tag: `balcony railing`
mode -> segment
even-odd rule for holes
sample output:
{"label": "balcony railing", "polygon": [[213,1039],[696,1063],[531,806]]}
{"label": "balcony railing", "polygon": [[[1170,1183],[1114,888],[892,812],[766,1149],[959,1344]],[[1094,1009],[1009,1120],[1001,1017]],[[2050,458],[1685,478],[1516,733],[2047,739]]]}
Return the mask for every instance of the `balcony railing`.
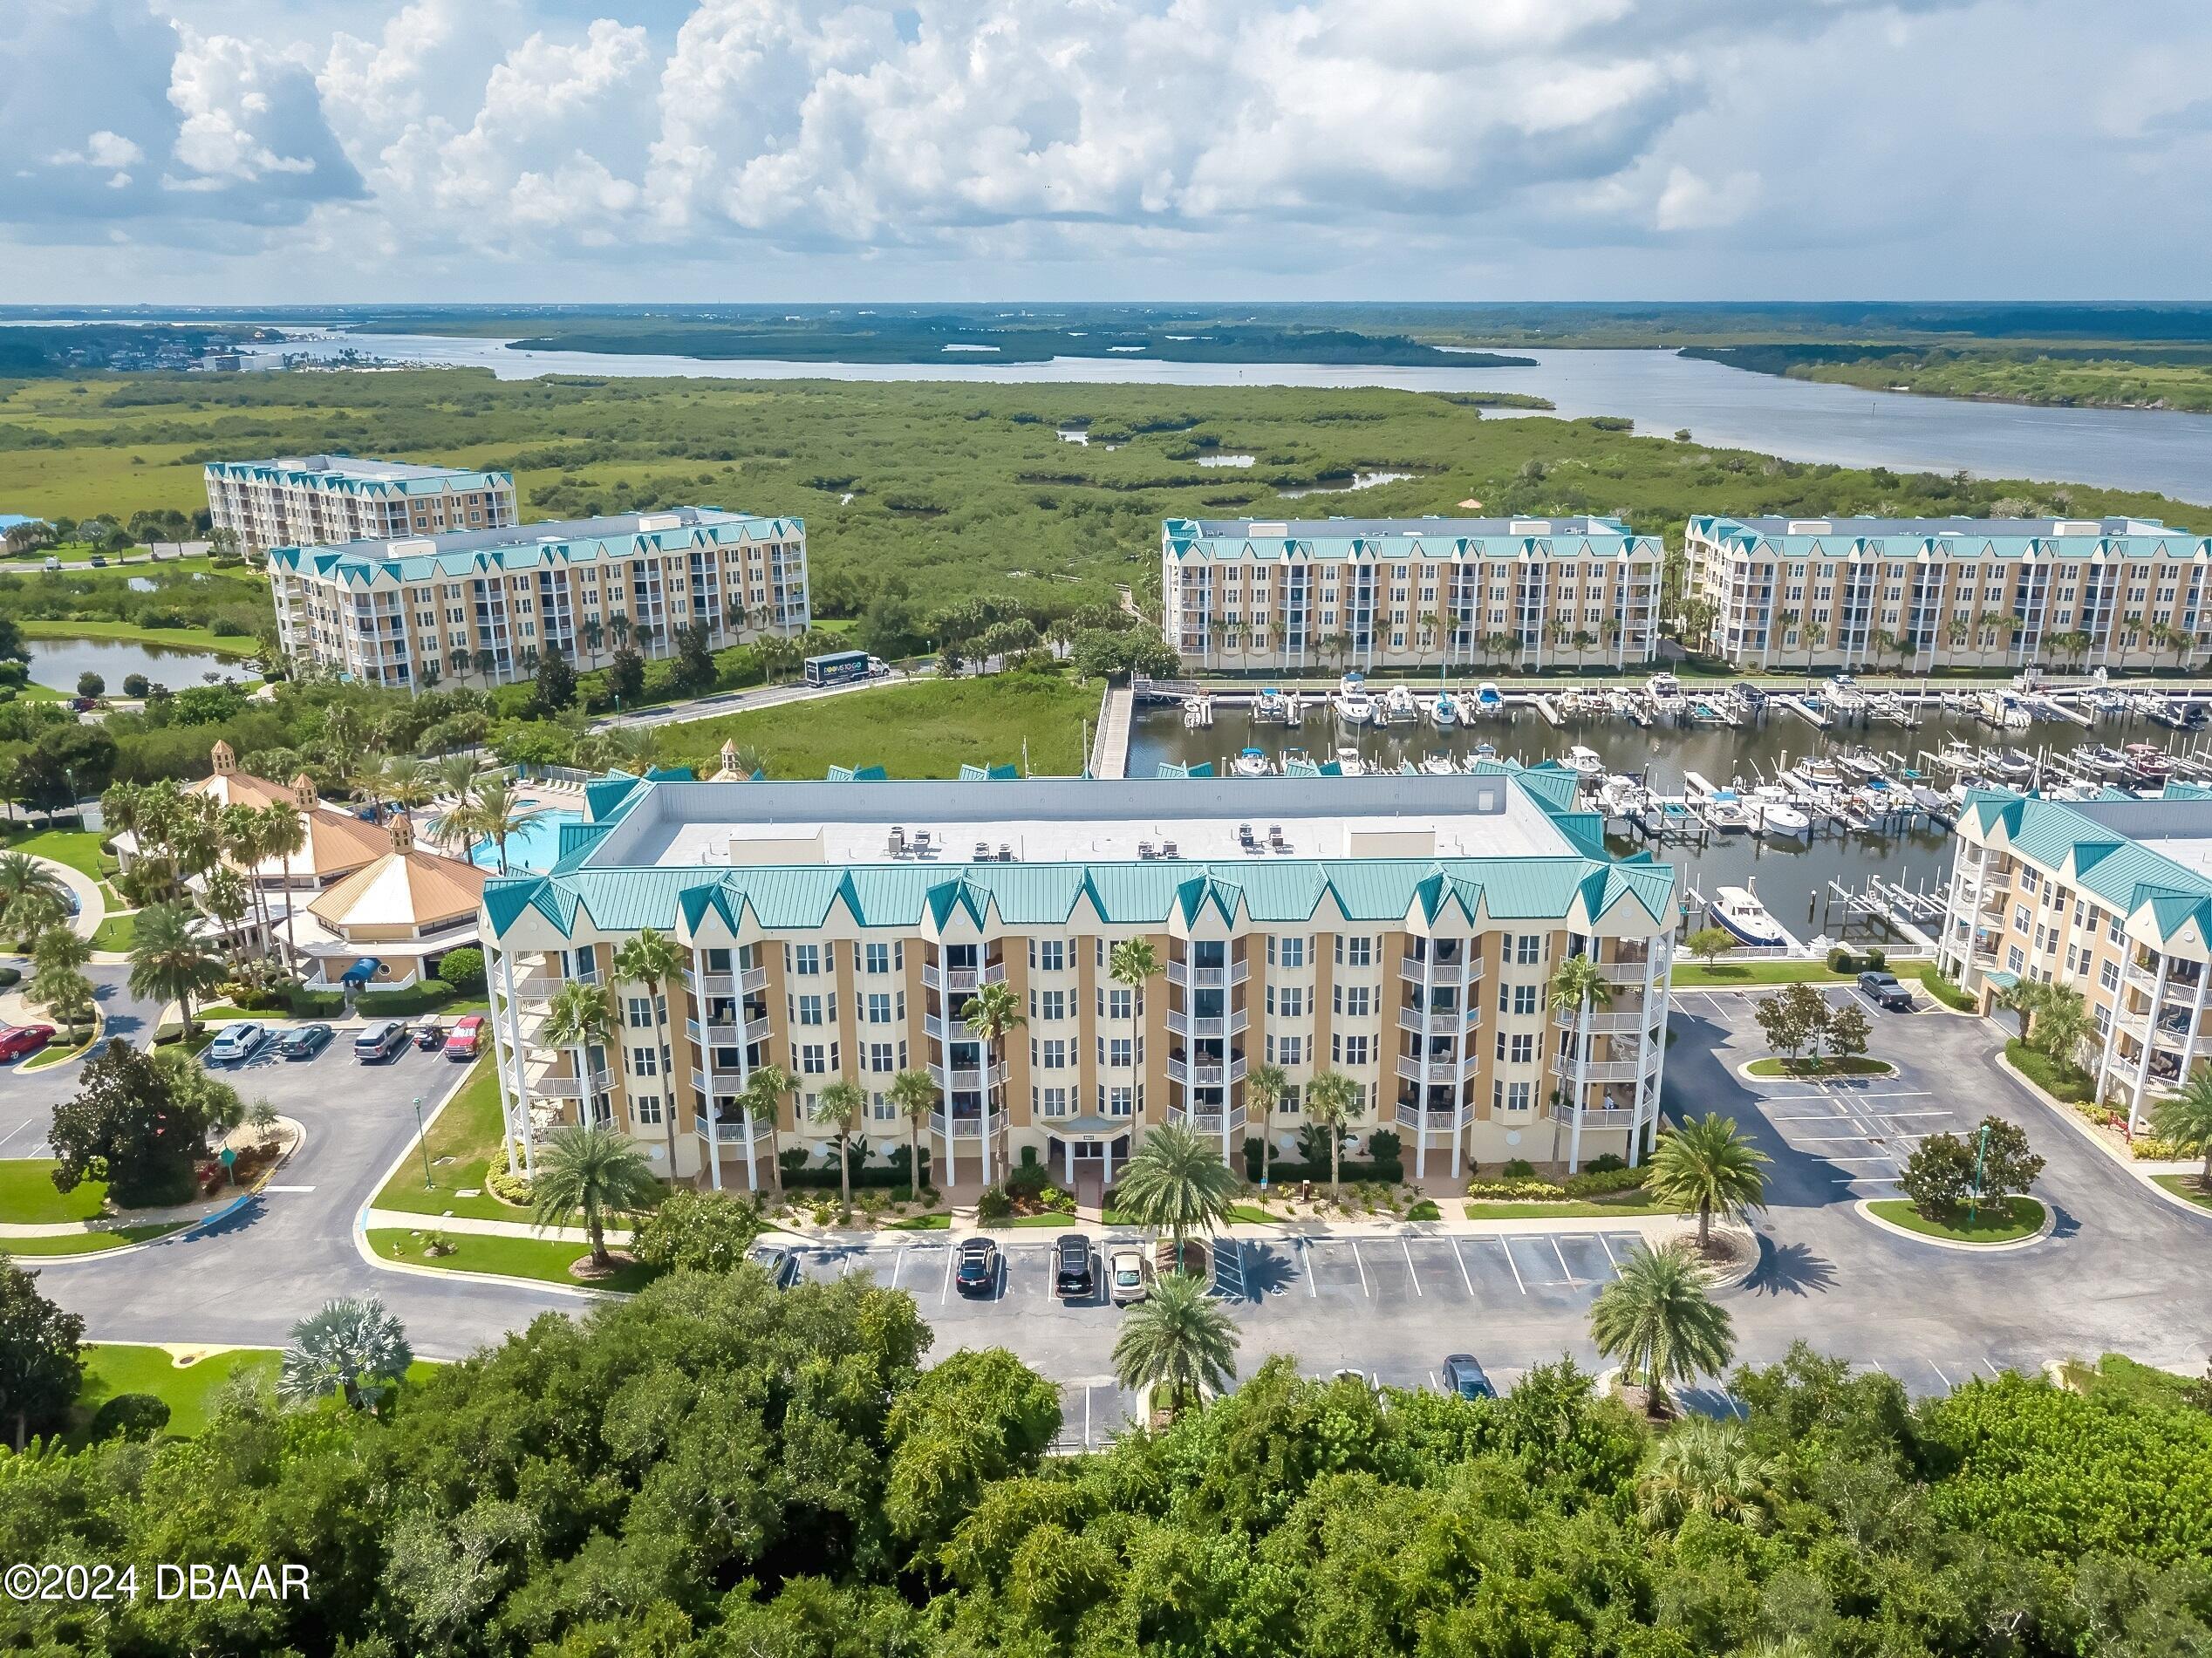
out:
{"label": "balcony railing", "polygon": [[1248,1015],[1246,1010],[1234,1010],[1224,1016],[1197,1016],[1171,1009],[1166,1015],[1167,1028],[1173,1034],[1194,1039],[1219,1039],[1245,1032],[1248,1027]]}
{"label": "balcony railing", "polygon": [[[1635,1011],[1592,1012],[1588,1017],[1587,1028],[1591,1035],[1636,1034],[1649,1022],[1645,1013]],[[1574,1031],[1582,1028],[1582,1020],[1575,1009],[1561,1009],[1555,1012],[1553,1022],[1555,1028]]]}
{"label": "balcony railing", "polygon": [[1471,1122],[1474,1117],[1474,1107],[1471,1102],[1455,1106],[1435,1107],[1401,1102],[1396,1107],[1396,1120],[1398,1127],[1419,1132],[1448,1134]]}
{"label": "balcony railing", "polygon": [[1202,1134],[1217,1135],[1230,1133],[1245,1128],[1247,1112],[1239,1105],[1225,1110],[1193,1110],[1171,1105],[1167,1111],[1167,1121],[1183,1124]]}
{"label": "balcony railing", "polygon": [[1485,959],[1477,954],[1458,962],[1436,961],[1430,972],[1430,964],[1409,954],[1400,954],[1399,975],[1403,981],[1417,985],[1460,986],[1473,983],[1483,978],[1485,972]]}
{"label": "balcony railing", "polygon": [[1458,1079],[1460,1061],[1449,1056],[1423,1060],[1399,1054],[1396,1063],[1396,1074],[1401,1079],[1417,1083],[1451,1084]]}
{"label": "balcony railing", "polygon": [[1431,1010],[1425,1013],[1417,1008],[1400,1007],[1397,1022],[1399,1028],[1418,1035],[1431,1034],[1451,1036],[1479,1020],[1482,1010],[1478,1004],[1458,1009]]}
{"label": "balcony railing", "polygon": [[[930,1132],[941,1136],[948,1135],[954,1140],[966,1139],[980,1140],[983,1136],[983,1123],[980,1116],[950,1115],[936,1110],[930,1115]],[[1000,1137],[1007,1126],[1006,1112],[1000,1111],[993,1113],[991,1122],[993,1138]]]}
{"label": "balcony railing", "polygon": [[987,1072],[991,1087],[1004,1086],[1008,1067],[1002,1061],[990,1068],[950,1067],[936,1062],[930,1062],[926,1068],[932,1080],[946,1091],[980,1090],[984,1088]]}
{"label": "balcony railing", "polygon": [[1579,1068],[1573,1053],[1555,1055],[1551,1069],[1554,1075],[1571,1083],[1578,1075],[1589,1082],[1634,1081],[1656,1067],[1658,1048],[1656,1044],[1651,1058],[1593,1060],[1584,1068]]}
{"label": "balcony railing", "polygon": [[765,966],[756,966],[738,974],[713,973],[697,975],[686,972],[682,975],[685,985],[697,994],[711,997],[729,997],[763,991],[767,986],[768,972]]}
{"label": "balcony railing", "polygon": [[[535,1098],[579,1100],[585,1096],[577,1079],[570,1076],[548,1075],[534,1080],[527,1079],[529,1094]],[[602,1069],[590,1078],[591,1091],[593,1095],[608,1091],[611,1086],[611,1072]]]}
{"label": "balcony railing", "polygon": [[1171,984],[1191,989],[1219,989],[1246,982],[1249,977],[1249,964],[1242,959],[1223,966],[1195,966],[1185,962],[1171,961],[1167,964],[1167,976]]}
{"label": "balcony railing", "polygon": [[1239,1055],[1225,1064],[1191,1064],[1185,1060],[1171,1056],[1166,1060],[1166,1073],[1170,1081],[1191,1086],[1225,1086],[1245,1080],[1248,1061]]}
{"label": "balcony railing", "polygon": [[[1587,1129],[1628,1129],[1635,1126],[1638,1115],[1633,1108],[1589,1108],[1580,1113],[1581,1124]],[[1547,1107],[1546,1115],[1556,1122],[1571,1125],[1575,1120],[1575,1113],[1570,1102],[1562,1102]]]}
{"label": "balcony railing", "polygon": [[695,1044],[704,1041],[718,1047],[738,1047],[765,1041],[769,1034],[770,1022],[766,1015],[739,1023],[719,1023],[702,1026],[696,1020],[686,1020],[686,1034]]}
{"label": "balcony railing", "polygon": [[1646,959],[1640,957],[1629,959],[1598,963],[1601,977],[1609,984],[1642,986],[1650,969]]}
{"label": "balcony railing", "polygon": [[[737,1119],[709,1121],[701,1117],[695,1125],[695,1131],[702,1140],[712,1140],[720,1144],[743,1145],[747,1139],[747,1124],[741,1117]],[[774,1153],[777,1130],[764,1121],[755,1120],[752,1125],[752,1142],[756,1157],[764,1151]]]}
{"label": "balcony railing", "polygon": [[986,964],[983,967],[941,967],[934,964],[925,964],[921,972],[925,986],[950,993],[972,993],[982,984],[1005,982],[1006,969],[1003,962]]}

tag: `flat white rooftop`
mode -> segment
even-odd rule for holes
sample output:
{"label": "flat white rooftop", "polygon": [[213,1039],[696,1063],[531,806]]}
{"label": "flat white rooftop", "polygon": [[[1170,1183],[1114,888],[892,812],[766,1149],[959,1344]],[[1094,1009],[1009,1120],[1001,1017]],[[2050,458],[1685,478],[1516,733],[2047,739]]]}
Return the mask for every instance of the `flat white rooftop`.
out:
{"label": "flat white rooftop", "polygon": [[1261,863],[1280,858],[1581,856],[1537,802],[1505,774],[1449,777],[1095,780],[1041,779],[989,781],[656,783],[588,856],[591,869],[785,865],[960,864],[1007,857],[1016,863],[1136,863],[1170,847],[1180,860]]}

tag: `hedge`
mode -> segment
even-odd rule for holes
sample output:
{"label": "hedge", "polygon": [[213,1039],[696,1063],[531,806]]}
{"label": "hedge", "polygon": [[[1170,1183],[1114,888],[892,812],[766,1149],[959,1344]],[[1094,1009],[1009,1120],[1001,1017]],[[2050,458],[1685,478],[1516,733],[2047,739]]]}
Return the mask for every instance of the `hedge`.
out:
{"label": "hedge", "polygon": [[404,989],[387,991],[363,991],[356,999],[356,1011],[365,1015],[403,1016],[434,1012],[454,1000],[455,991],[441,979],[430,979]]}
{"label": "hedge", "polygon": [[[1346,1158],[1339,1165],[1339,1177],[1345,1182],[1377,1182],[1397,1184],[1405,1177],[1403,1161],[1382,1163]],[[1312,1164],[1278,1157],[1272,1161],[1267,1174],[1272,1185],[1279,1186],[1294,1181],[1310,1180],[1321,1184],[1328,1183],[1331,1170],[1326,1162]],[[1256,1166],[1253,1178],[1257,1178]]]}
{"label": "hedge", "polygon": [[1639,1188],[1643,1183],[1648,1170],[1627,1168],[1585,1172],[1557,1183],[1532,1177],[1469,1183],[1465,1196],[1477,1199],[1524,1201],[1574,1201],[1620,1193]]}
{"label": "hedge", "polygon": [[345,1001],[344,992],[338,990],[324,991],[311,990],[302,985],[294,985],[290,989],[289,1004],[292,1016],[301,1018],[322,1018],[344,1013]]}
{"label": "hedge", "polygon": [[1840,972],[1854,972],[1863,971],[1881,971],[1886,968],[1886,953],[1879,947],[1870,947],[1862,954],[1855,955],[1848,950],[1838,945],[1827,952],[1826,964],[1831,971]]}
{"label": "hedge", "polygon": [[20,980],[22,976],[19,970],[10,966],[0,966],[0,990],[13,988]]}

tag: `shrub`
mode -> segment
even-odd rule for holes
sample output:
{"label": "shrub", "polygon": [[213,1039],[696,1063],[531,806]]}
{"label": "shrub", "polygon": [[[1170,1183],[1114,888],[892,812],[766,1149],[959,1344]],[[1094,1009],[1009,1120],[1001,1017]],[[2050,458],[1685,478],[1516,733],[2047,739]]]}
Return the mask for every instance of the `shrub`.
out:
{"label": "shrub", "polygon": [[357,1010],[367,1017],[402,1017],[436,1010],[454,999],[453,987],[440,979],[429,979],[408,988],[387,991],[363,991],[356,999]]}
{"label": "shrub", "polygon": [[1533,1163],[1526,1159],[1513,1158],[1506,1162],[1502,1171],[1507,1179],[1532,1177],[1535,1172]]}
{"label": "shrub", "polygon": [[22,976],[19,970],[11,966],[0,966],[0,990],[13,988],[20,980]]}
{"label": "shrub", "polygon": [[1618,1155],[1608,1152],[1593,1158],[1587,1165],[1587,1172],[1590,1174],[1601,1174],[1623,1170],[1628,1166],[1624,1159]]}
{"label": "shrub", "polygon": [[345,993],[336,990],[313,990],[301,985],[293,985],[287,990],[287,999],[292,1015],[297,1018],[323,1018],[343,1013],[345,1006]]}
{"label": "shrub", "polygon": [[750,1199],[712,1191],[695,1191],[679,1188],[672,1191],[636,1232],[633,1252],[640,1261],[662,1271],[685,1270],[715,1272],[733,1271],[742,1262],[764,1225],[759,1205]]}
{"label": "shrub", "polygon": [[486,971],[483,955],[480,949],[464,946],[447,952],[440,963],[437,977],[459,994],[473,996],[482,992],[486,985]]}
{"label": "shrub", "polygon": [[122,682],[123,693],[128,698],[141,699],[146,697],[151,686],[146,676],[140,673],[132,672],[125,676]]}
{"label": "shrub", "polygon": [[486,1189],[499,1201],[517,1206],[527,1206],[530,1200],[530,1182],[515,1170],[512,1147],[503,1147],[499,1157],[488,1169],[485,1182]]}
{"label": "shrub", "polygon": [[1881,971],[1886,968],[1886,952],[1879,947],[1869,947],[1861,958],[1864,969],[1870,971]]}
{"label": "shrub", "polygon": [[1416,1202],[1407,1210],[1406,1218],[1409,1221],[1433,1221],[1442,1219],[1441,1211],[1437,1204],[1432,1200],[1423,1198]]}
{"label": "shrub", "polygon": [[167,1426],[172,1416],[168,1403],[154,1395],[133,1392],[116,1395],[101,1404],[92,1418],[89,1435],[95,1441],[118,1437],[138,1443],[151,1440]]}
{"label": "shrub", "polygon": [[1002,1224],[1013,1218],[1014,1205],[1012,1196],[1001,1186],[993,1186],[986,1189],[980,1194],[977,1205],[977,1217],[980,1224],[988,1225]]}

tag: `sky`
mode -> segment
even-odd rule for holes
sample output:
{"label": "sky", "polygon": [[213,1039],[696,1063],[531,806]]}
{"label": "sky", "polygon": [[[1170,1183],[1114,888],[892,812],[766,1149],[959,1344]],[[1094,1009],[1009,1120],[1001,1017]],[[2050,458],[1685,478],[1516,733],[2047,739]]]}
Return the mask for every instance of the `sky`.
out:
{"label": "sky", "polygon": [[906,5],[744,0],[0,0],[0,303],[682,302],[1051,299],[1437,299],[2208,298],[2212,269],[2212,7],[2194,0],[923,0]]}

